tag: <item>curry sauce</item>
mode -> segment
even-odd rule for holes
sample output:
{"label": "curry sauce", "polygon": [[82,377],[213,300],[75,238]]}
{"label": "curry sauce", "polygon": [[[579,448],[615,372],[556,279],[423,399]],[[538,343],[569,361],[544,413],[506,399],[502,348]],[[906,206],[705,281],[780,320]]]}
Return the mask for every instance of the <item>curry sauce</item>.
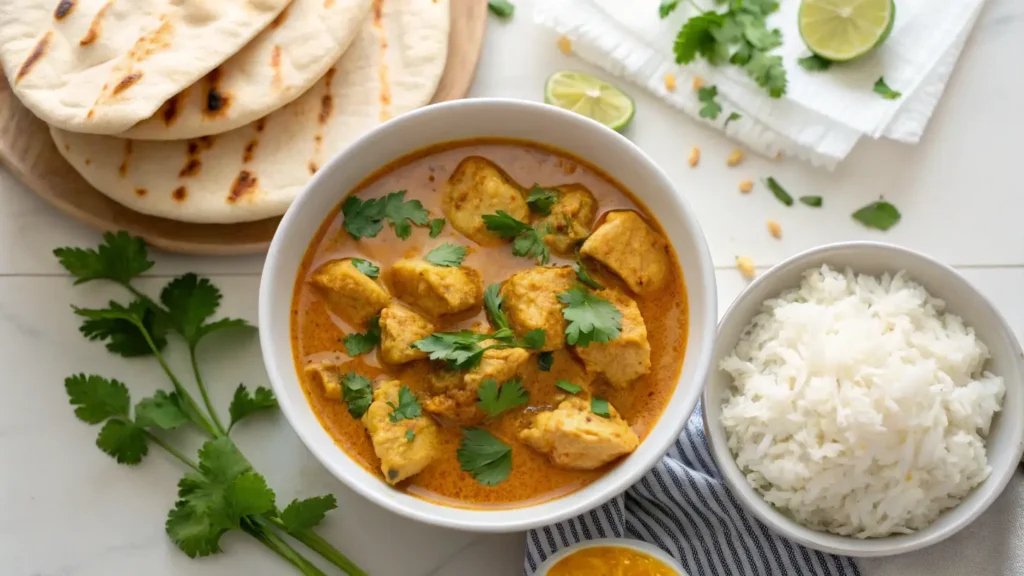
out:
{"label": "curry sauce", "polygon": [[[349,359],[342,342],[347,333],[363,332],[366,327],[350,325],[330,311],[308,281],[313,271],[327,261],[355,256],[379,264],[381,283],[393,294],[390,269],[401,258],[420,257],[446,241],[469,247],[463,265],[480,272],[484,286],[505,281],[511,274],[538,266],[533,260],[514,256],[508,243],[481,246],[461,235],[448,223],[438,238],[430,238],[425,227],[415,227],[410,237],[403,241],[387,228],[375,237],[355,240],[343,230],[340,205],[346,191],[338,190],[339,205],[327,217],[305,254],[295,285],[291,309],[291,336],[293,356],[308,400],[326,430],[351,457],[377,476],[381,465],[363,423],[350,415],[344,402],[326,398],[323,388],[303,375],[303,367],[314,362],[331,361],[343,372],[355,371],[371,379],[397,379],[419,396],[426,396],[431,360],[421,360],[393,367],[380,361],[377,351]],[[455,454],[463,435],[460,426],[442,423],[439,454],[423,471],[396,486],[410,494],[450,506],[469,507],[520,507],[552,499],[579,489],[603,475],[614,463],[595,470],[571,470],[554,466],[548,458],[518,440],[518,434],[538,412],[555,407],[567,394],[555,386],[556,380],[580,381],[585,369],[567,348],[555,350],[553,368],[545,373],[538,368],[535,354],[519,372],[530,402],[483,426],[496,437],[512,447],[512,471],[507,480],[495,486],[483,486],[461,469]],[[522,187],[581,184],[590,190],[599,204],[598,221],[612,210],[637,210],[656,231],[662,232],[654,217],[620,185],[599,170],[562,152],[519,141],[499,140],[475,140],[447,144],[413,153],[375,172],[351,193],[366,200],[400,190],[407,190],[406,199],[420,200],[432,218],[442,217],[441,196],[448,178],[462,159],[476,155],[494,162]],[[647,328],[651,363],[651,371],[622,389],[597,382],[593,391],[610,402],[642,440],[662,414],[678,380],[686,344],[687,303],[682,273],[670,246],[671,275],[665,288],[650,296],[634,295]],[[443,318],[437,329],[448,332],[487,324],[486,316],[481,307]],[[591,265],[591,274],[602,284],[629,292],[624,283],[609,271]],[[574,262],[553,255],[550,265],[568,265]]]}

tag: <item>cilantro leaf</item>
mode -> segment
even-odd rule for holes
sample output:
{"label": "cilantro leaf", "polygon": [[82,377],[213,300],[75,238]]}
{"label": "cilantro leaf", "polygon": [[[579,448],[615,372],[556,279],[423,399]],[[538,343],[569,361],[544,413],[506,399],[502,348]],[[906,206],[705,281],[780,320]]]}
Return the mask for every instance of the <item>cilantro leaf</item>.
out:
{"label": "cilantro leaf", "polygon": [[147,438],[144,429],[129,420],[113,418],[106,421],[97,438],[96,444],[102,451],[115,458],[119,464],[133,465],[138,464],[148,452]]}
{"label": "cilantro leaf", "polygon": [[169,322],[174,330],[184,337],[192,347],[200,328],[206,320],[214,314],[218,308],[222,297],[218,288],[205,278],[199,278],[196,274],[190,273],[174,279],[164,287],[159,298],[167,309]]}
{"label": "cilantro leaf", "polygon": [[464,437],[456,454],[462,470],[467,472],[479,483],[486,486],[494,486],[506,480],[511,472],[512,460],[511,454],[512,449],[485,430],[480,428],[470,428],[464,430]]}
{"label": "cilantro leaf", "polygon": [[503,210],[499,210],[494,214],[486,214],[482,216],[484,222],[487,229],[496,233],[503,239],[510,239],[533,229],[527,224],[518,220]]}
{"label": "cilantro leaf", "polygon": [[892,100],[899,99],[902,95],[902,93],[894,90],[888,86],[884,80],[884,77],[880,77],[873,86],[873,91],[886,99]]}
{"label": "cilantro leaf", "polygon": [[768,177],[765,181],[766,185],[776,198],[782,203],[787,206],[792,206],[794,202],[792,196],[772,177]]}
{"label": "cilantro leaf", "polygon": [[581,386],[574,384],[565,380],[557,380],[555,385],[559,388],[570,394],[576,394],[582,390]]}
{"label": "cilantro leaf", "polygon": [[568,323],[565,331],[567,343],[587,348],[591,342],[605,343],[618,337],[620,333],[622,314],[612,303],[592,293],[580,286],[575,286],[568,291],[558,295],[559,301],[566,305],[562,310],[562,315]]}
{"label": "cilantro leaf", "polygon": [[546,216],[550,214],[552,208],[559,198],[558,192],[552,189],[543,188],[535,184],[530,190],[526,201],[529,208],[533,213]]}
{"label": "cilantro leaf", "polygon": [[488,0],[488,7],[490,12],[501,18],[509,18],[514,14],[515,6],[508,0]]}
{"label": "cilantro leaf", "polygon": [[477,404],[490,418],[494,418],[506,411],[528,403],[529,397],[527,391],[523,388],[521,379],[515,378],[506,381],[499,387],[496,380],[492,378],[484,379],[478,390],[478,396],[479,400]]}
{"label": "cilantro leaf", "polygon": [[533,329],[526,333],[521,341],[515,343],[517,346],[533,350],[538,350],[544,347],[546,340],[546,333],[543,329],[537,328],[538,329]]}
{"label": "cilantro leaf", "polygon": [[602,290],[604,287],[599,283],[590,275],[589,270],[577,251],[577,258],[575,268],[577,280],[583,284],[595,290]]}
{"label": "cilantro leaf", "polygon": [[117,380],[107,379],[97,375],[76,374],[65,379],[65,387],[71,406],[76,406],[75,415],[81,420],[90,424],[97,424],[113,417],[129,417],[130,396],[126,386]]}
{"label": "cilantro leaf", "polygon": [[607,400],[594,396],[591,400],[591,412],[603,418],[611,418],[609,404]]}
{"label": "cilantro leaf", "polygon": [[223,318],[213,322],[207,323],[202,325],[197,332],[196,337],[196,344],[206,336],[214,332],[226,329],[253,328],[245,319]]}
{"label": "cilantro leaf", "polygon": [[380,344],[381,338],[381,330],[379,324],[380,316],[379,314],[371,318],[367,323],[367,331],[364,333],[351,333],[344,336],[343,342],[346,352],[349,356],[354,357],[368,352]]}
{"label": "cilantro leaf", "polygon": [[412,229],[412,224],[423,226],[428,225],[429,215],[427,211],[419,200],[413,200],[405,201],[406,190],[389,193],[385,198],[384,217],[388,219],[392,226],[397,237],[404,240],[410,236]]}
{"label": "cilantro leaf", "polygon": [[429,359],[448,362],[449,367],[459,370],[467,370],[472,368],[480,362],[484,349],[479,346],[479,342],[493,337],[493,335],[481,334],[468,330],[463,330],[458,332],[434,333],[427,337],[412,343],[413,347],[429,354]]}
{"label": "cilantro leaf", "polygon": [[798,64],[807,71],[823,71],[828,70],[832,65],[834,63],[815,54],[811,54],[811,55],[797,59]]}
{"label": "cilantro leaf", "polygon": [[104,309],[90,309],[73,307],[74,313],[86,319],[80,327],[80,332],[89,340],[105,341],[107,350],[124,357],[135,357],[149,355],[153,352],[146,340],[143,330],[149,333],[155,347],[160,351],[166,344],[166,330],[159,311],[149,300],[140,298],[125,306],[113,301]]}
{"label": "cilantro leaf", "polygon": [[352,265],[361,273],[372,279],[377,279],[379,275],[380,269],[378,266],[366,260],[359,258],[351,258]]}
{"label": "cilantro leaf", "polygon": [[716,101],[717,93],[717,86],[712,85],[700,88],[697,95],[698,99],[703,105],[699,112],[699,117],[716,120],[722,110],[721,105]]}
{"label": "cilantro leaf", "polygon": [[448,243],[446,242],[430,251],[425,257],[426,261],[436,266],[443,267],[457,267],[461,265],[469,249],[464,246]]}
{"label": "cilantro leaf", "polygon": [[229,407],[230,423],[228,428],[229,430],[239,421],[253,414],[275,408],[279,405],[273,393],[270,389],[261,386],[250,392],[243,384],[239,384],[235,391]]}
{"label": "cilantro leaf", "polygon": [[879,200],[863,207],[853,213],[852,217],[867,227],[885,231],[891,228],[901,220],[901,214],[897,208],[890,203],[883,200]]}
{"label": "cilantro leaf", "polygon": [[484,306],[488,317],[491,323],[500,329],[509,329],[509,324],[505,315],[501,309],[502,303],[502,299],[499,292],[501,287],[500,283],[493,283],[488,286],[484,293]]}
{"label": "cilantro leaf", "polygon": [[329,495],[313,497],[302,500],[294,500],[280,513],[279,518],[283,524],[285,530],[289,533],[295,533],[311,529],[320,524],[328,512],[337,508],[337,501],[334,495]]}
{"label": "cilantro leaf", "polygon": [[823,200],[821,196],[801,196],[798,200],[802,203],[808,206],[813,207],[821,207],[823,204]]}
{"label": "cilantro leaf", "polygon": [[779,98],[786,93],[787,79],[781,56],[770,56],[756,49],[752,54],[750,60],[743,66],[749,76],[760,86],[766,89],[771,97]]}
{"label": "cilantro leaf", "polygon": [[390,422],[396,423],[402,420],[415,418],[421,416],[422,412],[417,398],[409,388],[404,385],[400,387],[398,394],[398,405],[388,402],[388,406],[392,408],[392,412],[389,416]]}
{"label": "cilantro leaf", "polygon": [[346,403],[349,412],[353,418],[361,418],[366,412],[373,400],[372,387],[372,382],[367,378],[355,372],[349,372],[341,376],[341,382],[343,394],[343,399]]}
{"label": "cilantro leaf", "polygon": [[552,351],[547,351],[539,354],[538,357],[538,370],[545,372],[549,372],[553,365],[554,359],[554,355]]}
{"label": "cilantro leaf", "polygon": [[415,438],[415,433],[413,430],[409,429],[405,431],[405,437],[408,442],[412,442]]}
{"label": "cilantro leaf", "polygon": [[205,442],[199,451],[199,463],[200,473],[206,478],[213,482],[225,483],[252,469],[252,466],[229,437],[224,436]]}
{"label": "cilantro leaf", "polygon": [[659,6],[659,17],[663,19],[667,17],[676,10],[681,0],[662,0]]}
{"label": "cilantro leaf", "polygon": [[764,19],[754,19],[752,18],[745,21],[743,29],[743,36],[756,50],[767,51],[782,45],[782,40],[781,31],[778,29],[769,30]]}
{"label": "cilantro leaf", "polygon": [[178,548],[191,558],[203,557],[220,552],[219,539],[226,530],[215,523],[213,518],[197,510],[185,500],[179,500],[169,513],[165,525],[165,529],[168,535]]}
{"label": "cilantro leaf", "polygon": [[350,196],[342,203],[343,227],[353,239],[359,240],[365,237],[376,237],[382,229],[385,206],[384,198],[370,199],[364,201],[355,196]]}
{"label": "cilantro leaf", "polygon": [[155,264],[149,259],[145,243],[141,238],[132,237],[127,232],[121,231],[115,234],[108,232],[103,235],[104,242],[95,249],[88,249],[64,247],[55,249],[53,253],[59,260],[61,266],[76,278],[75,285],[99,279],[109,280],[125,285],[151,268]]}
{"label": "cilantro leaf", "polygon": [[446,224],[446,220],[443,218],[437,218],[429,220],[429,234],[430,238],[435,238],[439,236],[443,230]]}
{"label": "cilantro leaf", "polygon": [[495,214],[482,215],[486,228],[496,233],[503,239],[514,238],[513,247],[513,254],[520,257],[535,258],[542,264],[546,264],[550,258],[550,252],[547,244],[543,241],[543,237],[547,232],[541,233],[529,225],[516,219],[501,209]]}
{"label": "cilantro leaf", "polygon": [[722,26],[724,19],[723,15],[711,11],[691,18],[682,26],[675,40],[673,48],[676,63],[687,64],[693,61],[698,54],[702,55],[712,63],[718,58],[717,49],[718,42],[714,35],[714,31]]}
{"label": "cilantro leaf", "polygon": [[723,128],[727,128],[728,124],[735,120],[741,119],[743,117],[739,113],[735,112],[731,112],[724,123]]}
{"label": "cilantro leaf", "polygon": [[239,528],[242,520],[245,516],[264,514],[275,510],[275,494],[268,486],[264,477],[254,471],[250,470],[241,474],[228,483],[224,491],[224,515],[233,528]]}
{"label": "cilantro leaf", "polygon": [[135,406],[135,418],[138,425],[144,428],[155,428],[163,430],[173,430],[190,421],[181,401],[176,392],[157,391],[153,396],[142,400]]}

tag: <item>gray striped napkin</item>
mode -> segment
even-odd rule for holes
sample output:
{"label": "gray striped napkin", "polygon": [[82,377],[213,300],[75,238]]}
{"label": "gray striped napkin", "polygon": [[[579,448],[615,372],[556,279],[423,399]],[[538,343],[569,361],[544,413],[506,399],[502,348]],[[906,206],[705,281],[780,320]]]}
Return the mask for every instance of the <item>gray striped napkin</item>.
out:
{"label": "gray striped napkin", "polygon": [[531,576],[542,562],[559,549],[584,540],[609,537],[634,538],[655,544],[677,559],[690,576],[859,576],[860,572],[851,558],[825,554],[793,543],[776,536],[761,522],[745,512],[719,477],[707,443],[698,407],[685,426],[684,433],[657,465],[638,482],[609,502],[582,515],[528,533],[523,576]]}

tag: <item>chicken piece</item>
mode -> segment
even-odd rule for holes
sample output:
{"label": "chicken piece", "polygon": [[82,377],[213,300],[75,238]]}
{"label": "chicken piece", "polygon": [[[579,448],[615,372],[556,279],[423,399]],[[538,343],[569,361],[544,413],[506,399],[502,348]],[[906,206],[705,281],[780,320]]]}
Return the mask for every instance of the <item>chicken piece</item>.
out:
{"label": "chicken piece", "polygon": [[378,283],[355,268],[350,259],[339,259],[326,262],[314,271],[309,281],[317,290],[318,294],[322,297],[331,311],[360,329],[373,317],[390,302],[390,297]]}
{"label": "chicken piece", "polygon": [[372,402],[362,418],[362,422],[369,432],[376,454],[381,461],[381,469],[387,482],[393,485],[420,472],[438,455],[439,447],[438,425],[428,416],[424,415],[414,418],[391,422],[390,417],[394,409],[387,403],[398,405],[401,382],[394,380],[383,382],[374,392]]}
{"label": "chicken piece", "polygon": [[304,367],[304,372],[309,379],[314,383],[323,387],[325,397],[331,400],[340,401],[342,397],[341,375],[337,366],[333,364],[325,362],[315,362]]}
{"label": "chicken piece", "polygon": [[660,290],[668,281],[670,273],[670,262],[668,246],[664,238],[650,227],[635,211],[618,211],[608,214],[603,223],[590,235],[581,248],[581,254],[593,258],[601,263],[624,280],[631,290],[638,295],[647,295]]}
{"label": "chicken piece", "polygon": [[598,204],[593,195],[586,187],[580,184],[568,184],[553,188],[559,195],[559,199],[552,207],[550,213],[539,221],[537,228],[544,231],[546,226],[549,233],[543,238],[552,251],[563,256],[572,255],[577,242],[587,237],[591,230],[597,210]]}
{"label": "chicken piece", "polygon": [[575,284],[575,271],[569,267],[535,267],[512,275],[503,284],[500,291],[502,306],[511,327],[520,338],[533,329],[543,329],[545,333],[545,346],[541,349],[547,352],[565,347],[565,334],[566,322],[562,315],[563,304],[558,301],[557,295],[568,290]]}
{"label": "chicken piece", "polygon": [[555,465],[564,468],[589,470],[597,468],[619,457],[634,451],[639,444],[639,438],[626,421],[622,419],[614,407],[609,404],[609,419],[596,415],[591,410],[589,401],[573,396],[561,402],[556,410],[539,413],[530,427],[521,431],[518,438],[536,450],[548,456]]}
{"label": "chicken piece", "polygon": [[444,214],[455,229],[478,244],[495,244],[500,241],[500,237],[486,228],[482,216],[502,210],[518,220],[525,222],[529,222],[529,210],[524,197],[523,189],[497,166],[492,162],[482,157],[470,156],[461,161],[450,177],[445,187],[442,200]]}
{"label": "chicken piece", "polygon": [[[521,348],[504,348],[485,351],[479,365],[464,373],[451,370],[437,370],[430,375],[430,383],[435,395],[426,401],[423,408],[427,411],[467,425],[476,424],[483,420],[484,414],[476,404],[478,400],[478,390],[485,380],[494,379],[499,385],[515,376],[530,357],[529,352]],[[494,344],[494,340],[485,340],[479,344],[484,347]]]}
{"label": "chicken piece", "polygon": [[650,372],[651,365],[650,354],[651,350],[644,321],[636,302],[627,296],[615,290],[602,290],[596,295],[611,302],[622,314],[620,335],[616,338],[606,343],[591,342],[587,347],[574,346],[575,352],[583,362],[587,371],[593,373],[602,373],[611,384],[621,388],[637,378]]}
{"label": "chicken piece", "polygon": [[395,263],[391,270],[392,284],[396,297],[416,307],[430,316],[435,317],[464,311],[480,305],[483,298],[483,287],[481,277],[477,271],[466,266],[454,267],[440,267],[419,259],[404,259]]}
{"label": "chicken piece", "polygon": [[393,302],[382,310],[380,315],[381,343],[380,348],[383,361],[389,364],[401,364],[428,357],[427,353],[412,347],[413,343],[428,336],[436,330],[435,326],[429,319],[395,302]]}

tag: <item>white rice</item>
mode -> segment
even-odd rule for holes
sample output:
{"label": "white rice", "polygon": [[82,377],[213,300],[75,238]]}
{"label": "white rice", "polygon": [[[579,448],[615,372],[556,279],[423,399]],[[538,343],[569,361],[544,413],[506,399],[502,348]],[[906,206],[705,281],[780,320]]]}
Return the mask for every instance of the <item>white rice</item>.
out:
{"label": "white rice", "polygon": [[765,303],[742,336],[735,350],[719,365],[735,379],[724,403],[722,418],[730,449],[753,488],[772,504],[809,528],[862,538],[912,532],[928,526],[941,512],[954,506],[990,474],[984,442],[994,415],[1000,410],[1005,389],[1003,379],[983,371],[989,350],[957,316],[943,312],[946,306],[900,272],[894,277],[844,274],[825,266],[805,272],[801,286]]}

